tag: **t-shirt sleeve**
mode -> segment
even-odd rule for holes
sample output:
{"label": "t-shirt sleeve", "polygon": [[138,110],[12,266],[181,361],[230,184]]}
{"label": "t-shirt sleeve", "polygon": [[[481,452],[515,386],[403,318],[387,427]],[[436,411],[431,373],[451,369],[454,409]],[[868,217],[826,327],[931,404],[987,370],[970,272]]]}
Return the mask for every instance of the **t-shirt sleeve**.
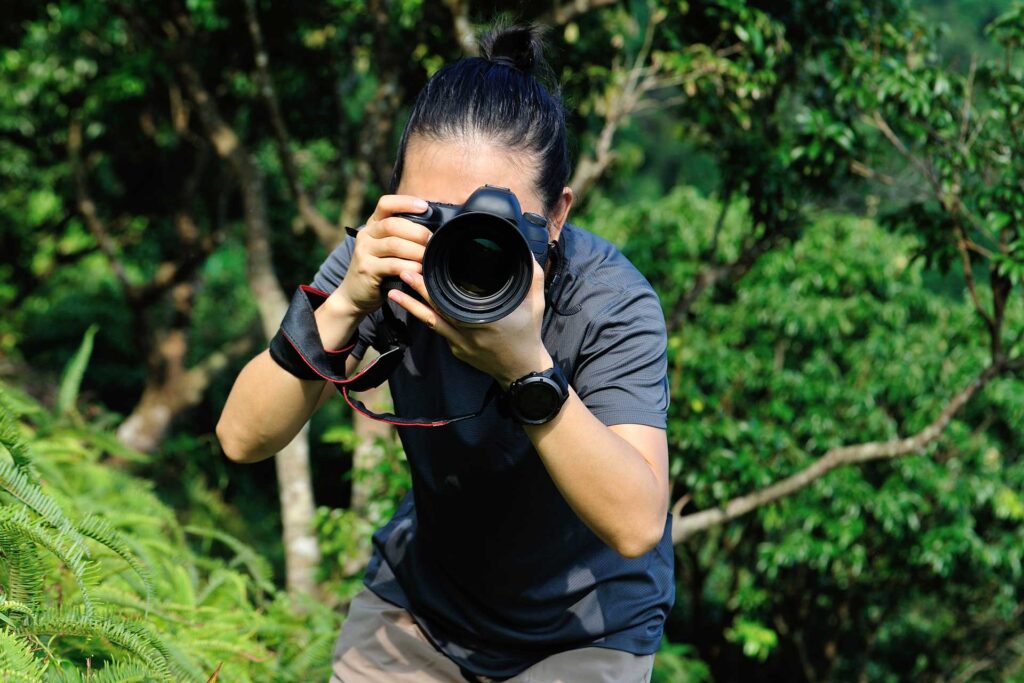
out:
{"label": "t-shirt sleeve", "polygon": [[[312,282],[312,286],[329,293],[334,292],[343,280],[349,266],[355,244],[355,239],[349,235],[341,244],[336,247],[321,265]],[[358,359],[362,359],[368,347],[372,346],[376,340],[376,329],[378,312],[365,317],[358,329],[358,337],[351,355]]]}
{"label": "t-shirt sleeve", "polygon": [[579,360],[573,375],[573,386],[585,405],[604,425],[623,424],[642,424],[666,429],[669,398],[667,375],[667,336],[664,316],[657,295],[649,285],[614,294],[615,300],[604,306],[590,322],[582,344]]}

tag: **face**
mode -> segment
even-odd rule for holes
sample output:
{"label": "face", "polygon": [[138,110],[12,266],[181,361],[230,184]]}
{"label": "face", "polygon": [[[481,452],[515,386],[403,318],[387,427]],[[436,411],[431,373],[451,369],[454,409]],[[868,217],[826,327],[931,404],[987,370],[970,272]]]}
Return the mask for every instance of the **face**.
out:
{"label": "face", "polygon": [[[522,211],[545,215],[543,201],[536,188],[535,181],[536,171],[527,156],[485,142],[437,141],[414,136],[408,140],[401,180],[396,194],[409,195],[430,201],[452,204],[463,204],[476,189],[486,184],[509,188],[519,200]],[[547,214],[551,239],[556,240],[572,205],[572,191],[566,187],[555,206]]]}

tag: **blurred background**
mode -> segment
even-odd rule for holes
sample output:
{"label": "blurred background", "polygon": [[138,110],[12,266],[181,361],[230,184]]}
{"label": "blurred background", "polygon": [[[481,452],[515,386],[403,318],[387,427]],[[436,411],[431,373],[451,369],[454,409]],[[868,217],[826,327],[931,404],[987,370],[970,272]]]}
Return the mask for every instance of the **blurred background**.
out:
{"label": "blurred background", "polygon": [[[500,13],[549,26],[550,60],[563,85],[575,161],[576,224],[614,241],[659,291],[669,328],[670,424],[677,598],[656,663],[655,681],[1024,681],[1024,490],[1024,311],[1020,287],[1024,271],[1024,6],[1005,0],[586,0],[510,3],[457,0],[168,0],[5,0],[0,28],[0,640],[0,678],[7,680],[327,681],[330,651],[349,599],[359,590],[372,530],[387,520],[409,485],[400,445],[391,431],[356,419],[340,399],[329,403],[284,453],[256,465],[234,465],[220,451],[213,429],[235,375],[276,329],[290,295],[385,192],[404,118],[419,89],[439,66],[475,51],[474,33]],[[386,407],[386,391],[367,402]]]}

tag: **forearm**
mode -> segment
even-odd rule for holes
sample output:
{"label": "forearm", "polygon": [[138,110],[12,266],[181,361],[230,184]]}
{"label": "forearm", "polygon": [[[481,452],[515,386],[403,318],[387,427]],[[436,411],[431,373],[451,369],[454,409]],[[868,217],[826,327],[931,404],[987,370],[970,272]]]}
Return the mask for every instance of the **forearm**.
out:
{"label": "forearm", "polygon": [[594,416],[571,387],[570,394],[556,418],[544,425],[524,427],[554,482],[571,507],[588,527],[619,553],[628,557],[639,556],[655,546],[663,534],[667,511],[667,473],[658,474],[637,449]]}
{"label": "forearm", "polygon": [[[301,380],[281,368],[271,357],[268,351],[264,351],[249,362],[238,376],[229,395],[216,429],[218,438],[227,457],[237,462],[256,462],[272,456],[291,441],[315,411],[325,390],[325,382],[317,380]],[[325,348],[337,348],[350,338],[363,317],[335,304],[330,299],[316,310],[317,324]],[[355,358],[349,358],[346,364],[346,374],[350,374],[356,363]]]}

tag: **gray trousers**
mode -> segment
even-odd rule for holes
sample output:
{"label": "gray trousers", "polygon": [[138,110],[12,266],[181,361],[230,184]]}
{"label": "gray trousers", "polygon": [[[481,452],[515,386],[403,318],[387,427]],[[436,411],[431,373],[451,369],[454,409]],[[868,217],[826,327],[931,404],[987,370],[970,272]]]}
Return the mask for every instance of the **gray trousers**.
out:
{"label": "gray trousers", "polygon": [[[466,679],[456,664],[434,647],[406,610],[384,600],[366,588],[352,600],[349,612],[333,650],[331,683],[465,683]],[[649,683],[655,655],[637,655],[607,648],[589,647],[558,653],[543,660],[510,679],[507,683]],[[482,676],[476,679],[483,683],[493,680]]]}

